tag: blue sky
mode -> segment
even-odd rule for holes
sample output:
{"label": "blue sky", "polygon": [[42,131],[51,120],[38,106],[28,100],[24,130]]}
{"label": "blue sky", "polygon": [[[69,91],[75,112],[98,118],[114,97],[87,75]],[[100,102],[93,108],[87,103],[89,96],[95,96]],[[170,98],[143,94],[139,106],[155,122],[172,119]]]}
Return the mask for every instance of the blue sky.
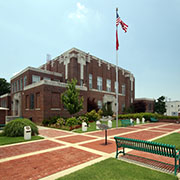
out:
{"label": "blue sky", "polygon": [[120,46],[119,55],[119,66],[132,72],[135,77],[135,93],[137,98],[145,97],[146,98],[157,98],[163,95],[174,100],[180,100],[180,85],[179,81],[180,73],[180,0],[125,0],[127,1],[119,0],[77,0],[5,0],[0,0],[0,61],[1,68],[0,77],[5,78],[9,81],[12,76],[28,66],[37,67],[46,62],[46,54],[49,53],[54,58],[70,48],[75,47],[114,64],[116,63],[115,36],[115,8],[119,7],[119,14],[121,18],[129,27],[126,34],[119,27],[119,42]]}

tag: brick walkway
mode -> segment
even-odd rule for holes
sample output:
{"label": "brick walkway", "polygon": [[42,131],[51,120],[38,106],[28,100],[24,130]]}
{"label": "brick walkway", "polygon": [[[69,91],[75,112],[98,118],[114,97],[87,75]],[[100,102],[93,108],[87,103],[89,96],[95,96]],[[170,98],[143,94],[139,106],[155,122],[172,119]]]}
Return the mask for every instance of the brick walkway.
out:
{"label": "brick walkway", "polygon": [[[116,129],[112,129],[108,130],[108,143],[109,144],[105,145],[104,135],[104,131],[89,132],[81,134],[59,130],[47,128],[40,127],[39,133],[46,139],[32,142],[28,142],[4,146],[0,146],[0,174],[2,180],[22,180],[27,179],[31,180],[40,179],[52,180],[75,171],[84,167],[100,161],[107,158],[111,157],[115,157],[116,145],[113,137],[118,136],[146,140],[152,140],[166,135],[175,132],[180,132],[180,124],[156,123],[152,123],[150,124],[139,125],[132,127],[124,127]],[[164,163],[162,168],[170,169],[173,167],[166,163],[173,164],[174,160],[171,158],[156,155],[138,151],[130,150],[128,153],[132,155],[126,155],[126,158],[135,159],[141,162],[146,161],[147,164],[152,164],[158,166],[160,166],[158,162],[153,160],[159,160]],[[152,160],[144,160],[143,157],[146,157]],[[136,156],[142,156],[138,158]]]}

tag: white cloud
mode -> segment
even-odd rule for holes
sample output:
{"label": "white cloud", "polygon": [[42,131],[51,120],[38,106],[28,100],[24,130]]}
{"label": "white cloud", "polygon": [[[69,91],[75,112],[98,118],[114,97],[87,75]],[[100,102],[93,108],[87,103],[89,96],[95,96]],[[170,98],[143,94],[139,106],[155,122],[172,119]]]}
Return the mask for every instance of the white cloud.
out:
{"label": "white cloud", "polygon": [[88,12],[88,9],[83,5],[79,2],[77,2],[76,7],[76,11],[75,12],[71,12],[68,16],[70,19],[74,19],[85,20]]}

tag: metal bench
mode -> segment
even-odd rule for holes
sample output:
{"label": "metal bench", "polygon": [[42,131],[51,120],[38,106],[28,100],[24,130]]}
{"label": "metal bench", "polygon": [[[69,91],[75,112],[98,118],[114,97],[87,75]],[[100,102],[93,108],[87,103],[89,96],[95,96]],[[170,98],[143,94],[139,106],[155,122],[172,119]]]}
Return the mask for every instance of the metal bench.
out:
{"label": "metal bench", "polygon": [[158,122],[158,119],[151,117],[150,116],[150,121],[153,122]]}
{"label": "metal bench", "polygon": [[121,120],[121,125],[124,126],[133,125],[135,124],[131,122],[130,119],[125,119]]}
{"label": "metal bench", "polygon": [[[146,152],[160,155],[170,157],[175,159],[174,172],[175,176],[176,174],[178,167],[180,172],[180,157],[179,150],[176,150],[176,147],[173,145],[159,143],[148,141],[146,141],[135,139],[126,138],[122,137],[114,137],[114,138],[116,142],[116,158],[118,158],[118,156],[120,153],[124,153],[122,154],[125,155],[125,148],[128,148],[137,150]],[[120,149],[122,146],[123,150],[121,151],[119,151],[119,147]],[[179,161],[179,165],[178,166],[177,161]]]}

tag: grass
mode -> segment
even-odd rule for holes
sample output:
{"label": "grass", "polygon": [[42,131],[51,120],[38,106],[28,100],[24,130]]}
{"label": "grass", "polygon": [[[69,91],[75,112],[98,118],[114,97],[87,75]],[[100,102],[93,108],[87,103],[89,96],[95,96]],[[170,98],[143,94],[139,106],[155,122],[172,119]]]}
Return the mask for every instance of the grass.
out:
{"label": "grass", "polygon": [[1,133],[0,138],[0,145],[4,145],[17,143],[21,142],[32,141],[41,139],[45,139],[43,137],[37,136],[32,136],[31,140],[24,140],[24,137],[11,137],[3,136]]}
{"label": "grass", "polygon": [[143,167],[132,164],[119,160],[112,158],[110,158],[90,166],[84,168],[73,173],[60,178],[57,180],[71,180],[75,179],[82,180],[109,180],[162,180],[166,179],[171,180],[177,180],[177,177],[173,175],[167,174],[153,170]]}
{"label": "grass", "polygon": [[171,134],[166,136],[155,140],[153,141],[156,142],[166,144],[168,144],[175,145],[177,150],[178,148],[180,151],[180,133],[173,133]]}

